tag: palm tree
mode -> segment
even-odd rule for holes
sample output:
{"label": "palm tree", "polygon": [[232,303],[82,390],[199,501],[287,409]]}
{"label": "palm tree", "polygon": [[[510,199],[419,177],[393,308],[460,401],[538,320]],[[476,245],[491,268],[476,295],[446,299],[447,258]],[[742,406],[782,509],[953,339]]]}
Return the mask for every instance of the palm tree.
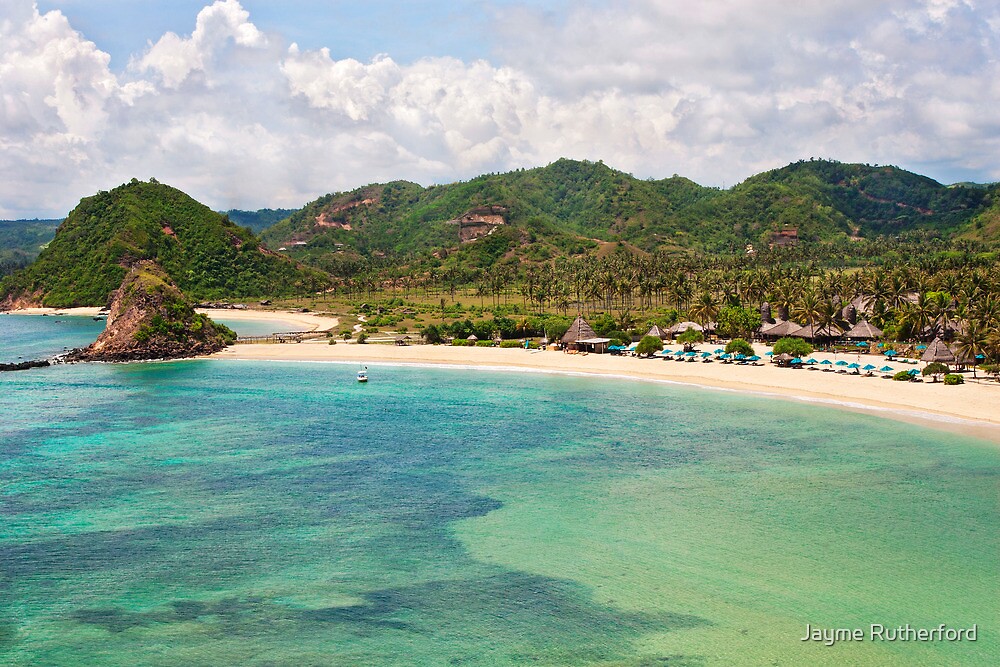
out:
{"label": "palm tree", "polygon": [[706,291],[701,293],[695,303],[690,309],[688,314],[693,319],[702,325],[715,320],[719,312],[719,308],[714,296],[711,292]]}
{"label": "palm tree", "polygon": [[974,378],[976,378],[977,357],[981,355],[985,356],[991,345],[991,339],[990,332],[977,320],[969,320],[964,331],[956,339],[956,351],[960,361],[967,362],[971,360]]}

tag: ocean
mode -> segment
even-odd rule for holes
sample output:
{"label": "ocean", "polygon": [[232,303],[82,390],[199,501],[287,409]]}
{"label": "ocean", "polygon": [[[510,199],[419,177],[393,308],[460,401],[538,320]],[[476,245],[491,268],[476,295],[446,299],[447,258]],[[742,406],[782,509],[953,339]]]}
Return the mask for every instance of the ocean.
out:
{"label": "ocean", "polygon": [[[993,443],[826,407],[676,386],[610,379],[369,364],[370,383],[357,384],[354,365],[192,360],[165,363],[71,365],[0,374],[0,665],[69,665],[994,665],[1000,657],[1000,530],[1000,449]],[[871,625],[978,628],[975,642],[801,641],[807,628],[867,628]],[[0,315],[0,352],[22,356],[25,331],[11,332]],[[37,328],[32,346],[84,345]]]}

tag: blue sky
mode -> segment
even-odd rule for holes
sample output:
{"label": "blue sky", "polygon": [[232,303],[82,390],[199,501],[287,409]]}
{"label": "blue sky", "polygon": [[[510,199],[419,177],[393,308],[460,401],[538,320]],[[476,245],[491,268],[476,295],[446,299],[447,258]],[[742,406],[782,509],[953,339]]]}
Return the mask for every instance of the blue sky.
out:
{"label": "blue sky", "polygon": [[[247,0],[241,3],[261,31],[278,34],[305,49],[329,47],[334,58],[351,57],[366,61],[380,53],[390,54],[397,62],[408,63],[427,56],[451,56],[467,60],[489,58],[493,44],[487,33],[492,17],[506,8],[523,4],[515,1],[454,0],[450,2],[395,1]],[[180,34],[192,32],[197,13],[208,3],[201,0],[38,0],[39,11],[59,10],[68,17],[73,26],[111,55],[113,70],[122,71],[132,55],[141,52],[149,41],[156,41],[166,30]],[[546,11],[554,20],[569,4],[568,0],[535,0],[529,6]]]}
{"label": "blue sky", "polygon": [[153,177],[182,189],[214,208],[298,207],[322,194],[400,178],[429,185],[552,162],[561,157],[596,160],[646,179],[681,174],[705,185],[729,187],[756,173],[812,157],[901,166],[946,183],[1000,181],[1000,3],[977,0],[716,0],[697,4],[686,0],[379,2],[226,0],[0,0],[0,218],[61,217],[82,197],[135,178]]}

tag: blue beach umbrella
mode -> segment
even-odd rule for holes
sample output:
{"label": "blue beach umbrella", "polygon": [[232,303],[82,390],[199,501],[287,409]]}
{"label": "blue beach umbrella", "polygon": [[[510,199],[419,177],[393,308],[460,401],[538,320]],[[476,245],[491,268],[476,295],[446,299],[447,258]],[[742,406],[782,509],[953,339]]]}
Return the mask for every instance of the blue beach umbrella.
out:
{"label": "blue beach umbrella", "polygon": [[724,349],[720,348],[715,350],[714,350],[713,354],[722,354],[726,351]]}
{"label": "blue beach umbrella", "polygon": [[708,358],[712,356],[712,353],[706,351],[706,352],[701,353],[700,357],[701,356],[703,358]]}
{"label": "blue beach umbrella", "polygon": [[985,355],[983,354],[979,354],[975,355],[975,357],[976,360],[983,360],[985,359]]}
{"label": "blue beach umbrella", "polygon": [[858,342],[857,344],[856,342],[856,347],[860,348],[864,347],[868,347],[868,344],[863,342]]}
{"label": "blue beach umbrella", "polygon": [[810,364],[816,364],[817,362],[817,360],[813,358],[809,358],[803,363]]}
{"label": "blue beach umbrella", "polygon": [[857,363],[852,363],[847,367],[850,369],[855,369],[860,368],[860,365]]}
{"label": "blue beach umbrella", "polygon": [[746,358],[748,359],[745,360],[752,361],[759,361],[761,358],[759,356],[755,355],[751,356]]}
{"label": "blue beach umbrella", "polygon": [[662,350],[662,353],[665,355],[672,354],[672,351],[666,348]]}
{"label": "blue beach umbrella", "polygon": [[877,346],[880,348],[884,347],[885,344],[880,342]]}
{"label": "blue beach umbrella", "polygon": [[682,350],[678,350],[675,354],[675,356],[682,356],[686,353]]}
{"label": "blue beach umbrella", "polygon": [[843,367],[844,366],[848,366],[848,362],[843,360],[838,360],[835,365]]}
{"label": "blue beach umbrella", "polygon": [[741,353],[737,353],[734,358],[737,360],[742,360],[746,359],[746,356],[745,355]]}
{"label": "blue beach umbrella", "polygon": [[887,373],[892,372],[895,370],[891,367],[887,366],[884,366],[878,370],[881,372],[885,372]]}
{"label": "blue beach umbrella", "polygon": [[793,364],[802,364],[803,362],[801,358],[797,357],[792,359],[790,363]]}
{"label": "blue beach umbrella", "polygon": [[689,357],[693,357],[697,355],[697,352],[693,351],[690,351],[685,353],[685,355]]}
{"label": "blue beach umbrella", "polygon": [[766,353],[765,351],[765,356],[773,356],[773,352],[771,351],[767,351]]}
{"label": "blue beach umbrella", "polygon": [[921,370],[914,368],[908,371],[908,375],[914,376],[920,374]]}
{"label": "blue beach umbrella", "polygon": [[927,346],[922,344],[921,345],[917,345],[915,349],[918,350],[926,350],[927,348]]}
{"label": "blue beach umbrella", "polygon": [[832,363],[829,359],[825,359],[821,361],[818,363],[821,365],[833,365],[833,361]]}
{"label": "blue beach umbrella", "polygon": [[863,370],[869,371],[877,369],[875,368],[877,367],[871,364],[868,364],[861,369]]}
{"label": "blue beach umbrella", "polygon": [[885,354],[883,355],[889,357],[898,355],[896,354],[898,353],[894,350],[889,350],[882,353]]}
{"label": "blue beach umbrella", "polygon": [[732,358],[732,355],[728,353],[722,353],[724,354],[720,355],[720,359],[728,359]]}

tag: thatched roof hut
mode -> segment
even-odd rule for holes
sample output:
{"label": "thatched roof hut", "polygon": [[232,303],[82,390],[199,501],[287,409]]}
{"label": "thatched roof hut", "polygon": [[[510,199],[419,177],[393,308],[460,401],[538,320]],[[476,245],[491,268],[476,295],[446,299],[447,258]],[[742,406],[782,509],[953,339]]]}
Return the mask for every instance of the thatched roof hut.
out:
{"label": "thatched roof hut", "polygon": [[658,325],[654,324],[651,328],[644,336],[654,336],[664,340],[668,338],[668,334],[661,329]]}
{"label": "thatched roof hut", "polygon": [[843,331],[839,327],[832,325],[825,327],[821,327],[814,325],[807,325],[790,334],[807,340],[817,340],[822,339],[837,338],[843,335]]}
{"label": "thatched roof hut", "polygon": [[955,364],[957,360],[956,356],[946,343],[939,338],[935,338],[928,346],[921,358],[924,362],[938,362],[946,364]]}
{"label": "thatched roof hut", "polygon": [[582,340],[595,339],[597,335],[591,326],[584,320],[582,316],[578,316],[570,326],[560,341],[565,344],[572,344]]}
{"label": "thatched roof hut", "polygon": [[760,329],[760,334],[765,337],[772,338],[780,338],[792,335],[803,327],[794,322],[789,320],[780,320],[772,325],[763,325]]}
{"label": "thatched roof hut", "polygon": [[883,335],[883,331],[871,324],[867,320],[863,319],[846,332],[845,336],[850,339],[859,340],[871,340],[879,338]]}
{"label": "thatched roof hut", "polygon": [[673,325],[667,329],[667,333],[671,336],[675,336],[689,329],[693,329],[700,332],[704,332],[705,327],[695,322],[689,321],[684,321]]}

